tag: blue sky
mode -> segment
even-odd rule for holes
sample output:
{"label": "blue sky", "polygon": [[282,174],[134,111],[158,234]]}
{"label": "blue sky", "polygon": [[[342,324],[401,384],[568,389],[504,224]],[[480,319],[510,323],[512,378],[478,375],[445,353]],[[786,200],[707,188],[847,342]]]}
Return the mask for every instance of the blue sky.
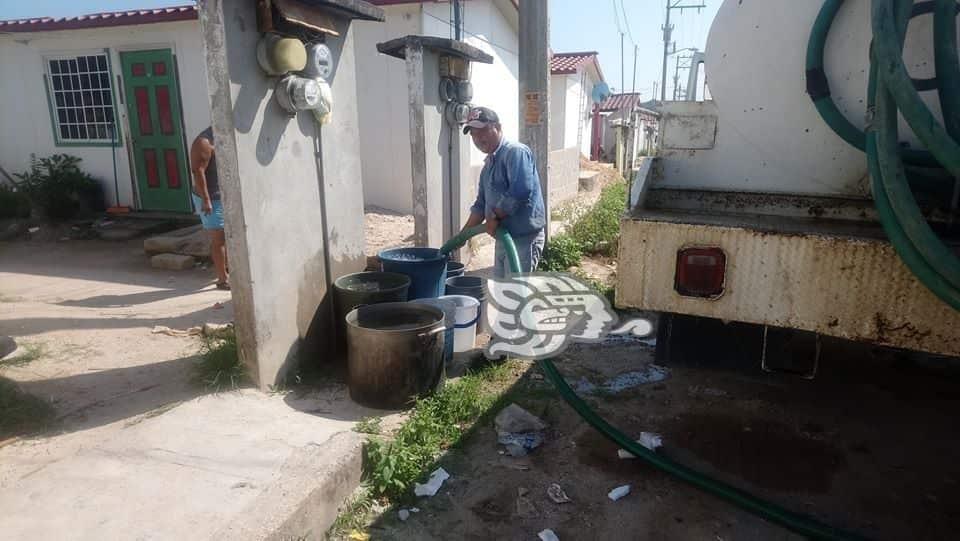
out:
{"label": "blue sky", "polygon": [[[633,42],[638,46],[636,86],[646,99],[651,97],[652,82],[660,78],[662,47],[661,26],[664,18],[665,0],[551,0],[551,47],[557,52],[593,50],[599,52],[602,69],[609,85],[618,90],[621,86],[620,33],[617,26],[633,35],[624,39],[624,86],[627,92],[633,89]],[[93,12],[169,6],[187,4],[190,0],[0,0],[0,18],[7,19],[46,16],[71,16]],[[675,25],[673,38],[678,49],[694,47],[704,50],[709,25],[723,0],[684,0],[685,5],[704,3],[708,6],[699,13],[695,10],[674,11],[671,16]],[[674,70],[671,60],[670,73]]]}

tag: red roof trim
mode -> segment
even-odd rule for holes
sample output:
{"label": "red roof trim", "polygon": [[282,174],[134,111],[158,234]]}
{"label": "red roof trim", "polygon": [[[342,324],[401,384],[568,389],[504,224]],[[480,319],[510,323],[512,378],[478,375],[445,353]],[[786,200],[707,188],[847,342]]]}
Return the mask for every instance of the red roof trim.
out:
{"label": "red roof trim", "polygon": [[593,62],[601,81],[603,81],[604,77],[600,65],[597,51],[584,51],[577,52],[553,53],[550,60],[550,71],[551,75],[561,75],[576,74],[581,66],[587,62]]}
{"label": "red roof trim", "polygon": [[98,13],[73,17],[55,18],[49,17],[0,21],[0,33],[9,32],[29,32],[52,31],[148,24],[192,20],[196,20],[198,16],[197,5],[186,5],[173,7],[144,10],[134,10]]}

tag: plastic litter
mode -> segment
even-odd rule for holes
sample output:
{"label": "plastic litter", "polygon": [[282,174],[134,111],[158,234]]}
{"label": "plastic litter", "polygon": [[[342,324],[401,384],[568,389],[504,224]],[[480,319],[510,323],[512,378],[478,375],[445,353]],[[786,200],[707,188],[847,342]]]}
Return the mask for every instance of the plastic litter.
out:
{"label": "plastic litter", "polygon": [[41,228],[37,226],[32,227],[28,228],[28,232],[32,234],[38,232]]}
{"label": "plastic litter", "polygon": [[550,529],[546,529],[538,533],[538,538],[542,541],[559,541],[559,537]]}
{"label": "plastic litter", "polygon": [[540,431],[545,429],[548,426],[541,420],[514,403],[512,403],[499,412],[494,421],[497,432],[509,432],[518,433]]}
{"label": "plastic litter", "polygon": [[530,432],[526,433],[499,433],[497,442],[505,446],[507,454],[513,457],[520,457],[525,456],[534,449],[540,446],[543,442],[543,437],[541,432]]}
{"label": "plastic litter", "polygon": [[417,507],[412,507],[408,510],[412,513],[419,513],[420,511],[421,510]]}
{"label": "plastic litter", "polygon": [[[650,450],[655,451],[662,446],[662,437],[660,434],[647,432],[641,432],[640,439],[636,440],[637,443]],[[631,459],[636,458],[636,456],[623,449],[618,449],[618,456],[622,459]]]}
{"label": "plastic litter", "polygon": [[624,485],[615,488],[608,493],[608,497],[613,501],[617,501],[630,493],[631,487],[630,485]]}
{"label": "plastic litter", "polygon": [[425,496],[432,497],[437,493],[443,484],[450,476],[442,467],[431,473],[427,483],[423,484],[415,483],[414,492],[416,496]]}
{"label": "plastic litter", "polygon": [[410,511],[406,509],[402,509],[398,511],[398,516],[400,520],[405,522],[410,516]]}
{"label": "plastic litter", "polygon": [[549,498],[553,501],[558,504],[568,503],[572,501],[570,499],[559,484],[553,482],[547,489],[547,494]]}
{"label": "plastic litter", "polygon": [[625,373],[620,375],[605,383],[604,387],[606,391],[613,393],[618,393],[624,390],[643,384],[653,383],[665,380],[669,377],[670,373],[668,368],[652,364],[647,366],[644,370]]}
{"label": "plastic litter", "polygon": [[543,421],[515,404],[510,404],[497,415],[494,421],[499,443],[505,446],[507,453],[514,457],[524,456],[542,444],[544,440],[542,432],[547,426]]}

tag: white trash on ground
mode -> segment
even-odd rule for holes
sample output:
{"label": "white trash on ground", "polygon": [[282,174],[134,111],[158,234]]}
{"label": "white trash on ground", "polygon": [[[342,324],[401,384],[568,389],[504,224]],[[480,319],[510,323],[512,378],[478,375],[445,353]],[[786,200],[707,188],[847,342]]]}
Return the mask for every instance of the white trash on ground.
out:
{"label": "white trash on ground", "polygon": [[559,484],[553,482],[547,489],[547,494],[549,498],[553,501],[558,504],[568,503],[572,501],[570,499]]}
{"label": "white trash on ground", "polygon": [[[652,451],[655,451],[662,446],[662,437],[660,434],[648,432],[641,432],[640,439],[636,440],[637,443],[646,448]],[[630,452],[623,449],[618,449],[618,456],[622,459],[632,459],[637,457]]]}
{"label": "white trash on ground", "polygon": [[631,487],[630,485],[624,485],[615,488],[608,493],[608,497],[613,501],[617,501],[625,496],[630,493]]}
{"label": "white trash on ground", "polygon": [[400,520],[405,522],[408,519],[410,515],[410,511],[406,509],[402,509],[398,511],[398,516]]}
{"label": "white trash on ground", "polygon": [[416,496],[434,496],[439,490],[443,484],[450,476],[441,466],[431,474],[427,482],[423,484],[415,483],[414,492]]}
{"label": "white trash on ground", "polygon": [[538,538],[542,541],[559,541],[559,537],[550,529],[546,529],[538,533]]}

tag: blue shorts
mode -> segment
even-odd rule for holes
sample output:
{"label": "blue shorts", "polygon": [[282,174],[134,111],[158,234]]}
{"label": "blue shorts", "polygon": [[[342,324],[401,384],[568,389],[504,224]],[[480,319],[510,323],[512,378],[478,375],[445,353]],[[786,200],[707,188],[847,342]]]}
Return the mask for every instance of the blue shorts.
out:
{"label": "blue shorts", "polygon": [[196,212],[200,217],[203,228],[207,230],[222,230],[224,227],[223,213],[221,200],[211,200],[212,211],[208,214],[203,213],[202,208],[202,199],[195,194],[192,194],[193,201]]}

